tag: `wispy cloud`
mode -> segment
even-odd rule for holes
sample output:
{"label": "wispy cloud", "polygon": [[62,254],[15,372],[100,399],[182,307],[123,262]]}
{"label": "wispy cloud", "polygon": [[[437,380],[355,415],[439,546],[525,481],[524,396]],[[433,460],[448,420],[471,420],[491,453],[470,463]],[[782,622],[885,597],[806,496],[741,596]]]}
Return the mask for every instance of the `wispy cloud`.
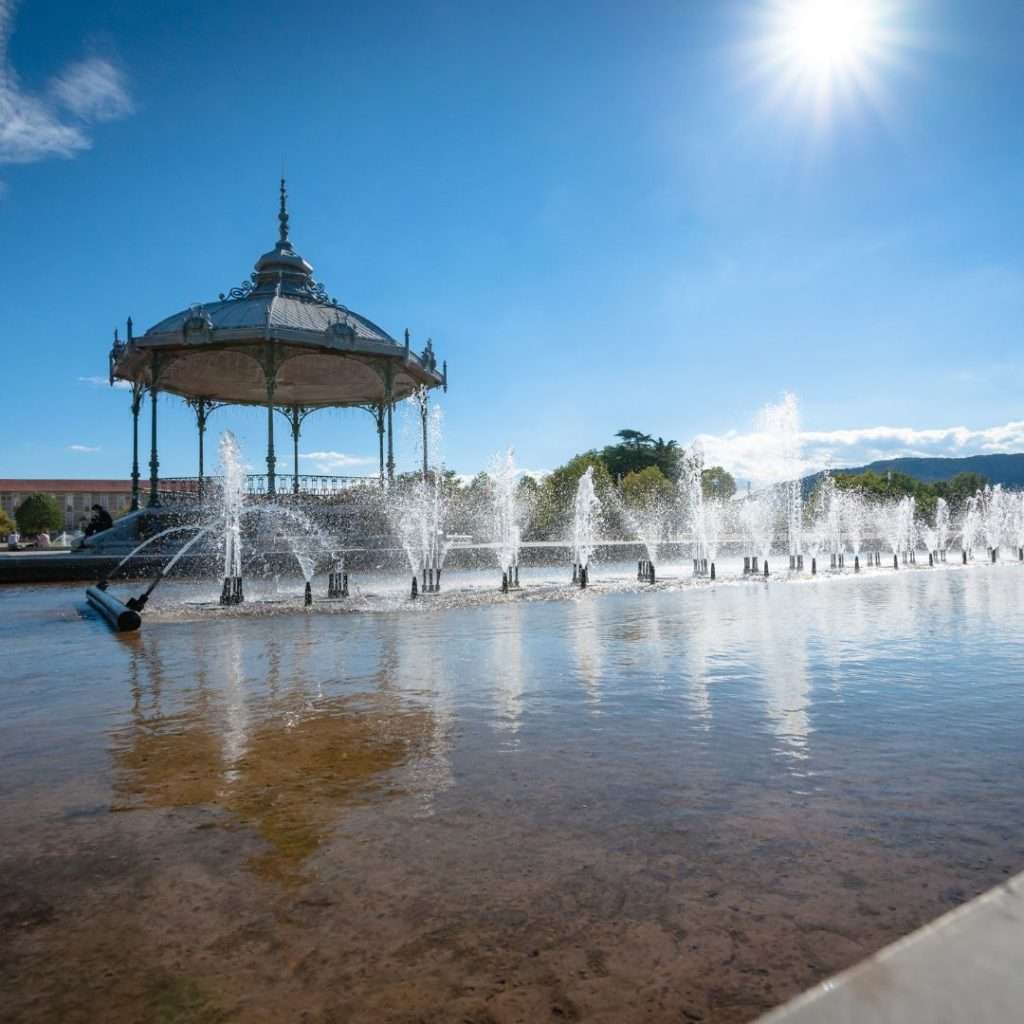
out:
{"label": "wispy cloud", "polygon": [[71,444],[66,447],[69,451],[80,454],[92,454],[97,453],[101,450],[99,446],[92,446],[81,444]]}
{"label": "wispy cloud", "polygon": [[331,451],[319,451],[321,452],[300,453],[300,459],[312,462],[314,472],[328,475],[333,474],[342,474],[347,470],[357,467],[367,466],[376,462],[372,458],[356,456],[341,452]]}
{"label": "wispy cloud", "polygon": [[[99,387],[110,387],[109,378],[97,375],[93,376],[81,376],[77,378],[78,382]],[[115,380],[112,386],[116,389],[131,389],[131,383],[123,380]]]}
{"label": "wispy cloud", "polygon": [[963,457],[969,455],[1024,451],[1024,421],[1012,421],[1006,424],[973,430],[962,426],[924,428],[878,426],[827,431],[801,431],[796,434],[797,446],[788,445],[786,437],[765,428],[747,433],[731,432],[724,435],[701,434],[695,440],[704,450],[706,464],[721,464],[739,478],[767,484],[814,472],[826,467],[858,466],[877,460],[904,457]]}
{"label": "wispy cloud", "polygon": [[52,81],[50,91],[56,102],[77,117],[87,121],[104,122],[128,116],[135,110],[123,74],[109,59],[94,56],[70,65]]}
{"label": "wispy cloud", "polygon": [[47,90],[37,95],[24,91],[8,56],[8,43],[13,27],[15,4],[10,0],[0,0],[0,163],[19,164],[30,163],[52,157],[70,158],[92,146],[88,130],[91,124],[127,116],[134,108],[124,75],[111,56],[96,55],[75,62],[67,66],[52,79]]}

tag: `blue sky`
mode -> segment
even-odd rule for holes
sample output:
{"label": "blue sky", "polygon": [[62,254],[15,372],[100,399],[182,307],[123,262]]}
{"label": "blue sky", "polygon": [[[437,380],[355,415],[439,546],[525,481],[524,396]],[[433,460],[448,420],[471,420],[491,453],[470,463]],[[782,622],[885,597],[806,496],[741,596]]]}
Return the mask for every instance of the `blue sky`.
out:
{"label": "blue sky", "polygon": [[[842,463],[882,453],[1024,450],[1022,131],[1024,4],[994,0],[872,0],[882,32],[862,58],[857,83],[817,102],[774,48],[787,0],[610,4],[449,4],[63,3],[0,1],[0,280],[4,280],[2,476],[124,476],[130,455],[128,396],[101,385],[112,331],[131,313],[138,329],[240,282],[276,237],[277,177],[286,162],[293,241],[334,295],[398,336],[406,326],[449,360],[451,389],[443,399],[447,464],[470,473],[510,443],[528,468],[548,469],[627,426],[705,446],[746,476],[756,462],[756,410],[792,390],[823,457]],[[372,420],[356,411],[322,413],[308,419],[302,452],[374,457]],[[194,473],[194,434],[188,409],[165,406],[161,422],[163,471]],[[226,409],[210,425],[235,428],[253,464],[262,462],[262,416]]]}

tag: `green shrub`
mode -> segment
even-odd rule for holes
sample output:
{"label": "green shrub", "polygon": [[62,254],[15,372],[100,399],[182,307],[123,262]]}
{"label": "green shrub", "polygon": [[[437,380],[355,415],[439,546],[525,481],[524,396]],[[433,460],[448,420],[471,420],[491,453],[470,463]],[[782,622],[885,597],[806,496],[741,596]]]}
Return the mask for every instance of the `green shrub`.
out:
{"label": "green shrub", "polygon": [[62,529],[64,520],[63,512],[55,499],[50,495],[42,493],[32,493],[27,496],[15,510],[15,517],[18,529],[24,535],[33,536],[42,532],[54,532]]}
{"label": "green shrub", "polygon": [[6,538],[7,535],[16,531],[16,526],[14,522],[5,510],[0,509],[0,539]]}

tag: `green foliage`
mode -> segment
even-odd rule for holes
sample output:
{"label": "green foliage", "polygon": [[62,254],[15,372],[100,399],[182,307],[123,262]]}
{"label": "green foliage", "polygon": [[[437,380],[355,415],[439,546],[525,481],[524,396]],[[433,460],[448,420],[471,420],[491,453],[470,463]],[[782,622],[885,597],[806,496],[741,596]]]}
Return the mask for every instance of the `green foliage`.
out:
{"label": "green foliage", "polygon": [[721,466],[712,466],[702,471],[701,478],[702,491],[705,498],[715,498],[726,500],[732,497],[736,491],[736,485],[734,477]]}
{"label": "green foliage", "polygon": [[594,469],[593,478],[598,498],[612,488],[612,479],[608,469],[601,456],[595,449],[576,456],[550,473],[540,485],[531,525],[530,536],[539,539],[557,539],[564,532],[566,522],[571,518],[573,504],[579,479],[591,465]]}
{"label": "green foliage", "polygon": [[984,475],[974,472],[963,472],[946,481],[939,481],[931,485],[934,489],[937,497],[943,497],[951,507],[958,508],[965,504],[967,499],[986,486],[988,482]]}
{"label": "green foliage", "polygon": [[19,505],[15,511],[15,517],[19,531],[26,536],[32,536],[44,532],[58,531],[63,528],[64,517],[60,506],[51,495],[37,492],[28,495]]}
{"label": "green foliage", "polygon": [[16,531],[16,525],[13,519],[9,516],[5,510],[0,509],[0,538],[5,539],[7,535]]}
{"label": "green foliage", "polygon": [[855,474],[835,473],[834,478],[837,487],[849,490],[856,490],[867,496],[880,499],[898,499],[909,496],[914,497],[918,515],[928,521],[933,522],[938,497],[943,497],[954,511],[959,510],[969,498],[986,485],[986,477],[972,472],[959,474],[948,481],[943,481],[927,484],[903,472],[889,472],[881,474],[871,470]]}
{"label": "green foliage", "polygon": [[648,508],[656,504],[659,499],[670,499],[674,493],[674,485],[657,466],[652,466],[630,473],[623,478],[621,488],[623,502],[630,508]]}
{"label": "green foliage", "polygon": [[678,478],[681,468],[681,452],[676,441],[651,436],[635,430],[623,429],[615,435],[621,440],[618,444],[607,446],[601,451],[601,458],[614,480],[650,467],[657,467],[666,478],[673,480]]}

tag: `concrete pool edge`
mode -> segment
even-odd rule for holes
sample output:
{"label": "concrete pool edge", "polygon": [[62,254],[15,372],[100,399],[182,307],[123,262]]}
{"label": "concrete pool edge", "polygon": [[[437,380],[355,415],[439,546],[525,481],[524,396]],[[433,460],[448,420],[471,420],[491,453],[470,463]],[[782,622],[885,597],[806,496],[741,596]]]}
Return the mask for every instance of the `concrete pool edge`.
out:
{"label": "concrete pool edge", "polygon": [[881,1024],[970,1021],[974,1024],[993,1024],[1018,1018],[1024,1007],[1024,871],[1001,884],[886,947],[870,957],[757,1019],[758,1024],[805,1024],[822,1021],[837,1024],[871,1021]]}

